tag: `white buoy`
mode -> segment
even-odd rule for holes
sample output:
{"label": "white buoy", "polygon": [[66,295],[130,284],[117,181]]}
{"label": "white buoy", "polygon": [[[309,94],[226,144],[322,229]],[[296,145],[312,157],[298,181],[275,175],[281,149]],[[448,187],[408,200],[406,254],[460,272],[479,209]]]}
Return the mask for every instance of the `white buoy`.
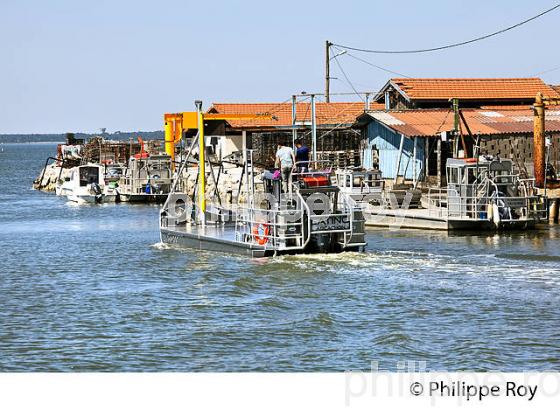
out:
{"label": "white buoy", "polygon": [[495,203],[493,203],[492,206],[492,220],[494,223],[496,227],[498,227],[501,219],[498,205]]}

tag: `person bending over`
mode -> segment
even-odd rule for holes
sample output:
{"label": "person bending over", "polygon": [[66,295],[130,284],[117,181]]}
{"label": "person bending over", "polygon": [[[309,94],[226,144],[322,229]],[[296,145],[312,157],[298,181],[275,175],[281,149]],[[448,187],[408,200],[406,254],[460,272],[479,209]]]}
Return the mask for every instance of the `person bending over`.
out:
{"label": "person bending over", "polygon": [[291,175],[295,165],[295,155],[293,149],[283,144],[279,143],[278,148],[276,154],[276,162],[275,160],[276,167],[280,168],[281,172],[281,177],[283,182],[284,188],[284,192],[291,192]]}

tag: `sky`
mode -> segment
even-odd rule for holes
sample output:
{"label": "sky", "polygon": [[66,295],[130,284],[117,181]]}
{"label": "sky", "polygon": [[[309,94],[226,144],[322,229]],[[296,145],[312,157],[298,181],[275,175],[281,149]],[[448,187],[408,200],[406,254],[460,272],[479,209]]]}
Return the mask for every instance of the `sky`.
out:
{"label": "sky", "polygon": [[[477,37],[519,22],[555,5],[559,0],[542,0],[398,1],[364,0],[328,1],[247,1],[39,0],[0,0],[0,133],[34,133],[97,132],[103,126],[110,132],[163,129],[163,113],[195,110],[193,100],[202,100],[206,109],[213,102],[283,102],[300,91],[323,93],[325,41],[363,48],[402,49],[433,47]],[[357,91],[378,91],[393,75],[353,59],[352,55],[411,77],[514,77],[541,76],[547,83],[560,84],[560,64],[557,28],[560,22],[560,8],[552,13],[503,35],[462,47],[433,53],[409,55],[374,55],[354,52],[336,57]],[[333,59],[331,66],[331,92],[349,93],[353,90]],[[355,95],[333,97],[339,101],[358,100]]]}

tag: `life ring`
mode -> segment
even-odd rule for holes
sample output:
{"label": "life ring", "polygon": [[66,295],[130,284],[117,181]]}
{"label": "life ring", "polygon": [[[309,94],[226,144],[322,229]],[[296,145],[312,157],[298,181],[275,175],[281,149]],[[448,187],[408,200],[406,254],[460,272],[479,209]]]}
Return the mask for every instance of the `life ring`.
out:
{"label": "life ring", "polygon": [[255,225],[254,226],[252,232],[255,241],[260,245],[264,245],[268,242],[269,230],[269,226],[265,224],[260,223]]}

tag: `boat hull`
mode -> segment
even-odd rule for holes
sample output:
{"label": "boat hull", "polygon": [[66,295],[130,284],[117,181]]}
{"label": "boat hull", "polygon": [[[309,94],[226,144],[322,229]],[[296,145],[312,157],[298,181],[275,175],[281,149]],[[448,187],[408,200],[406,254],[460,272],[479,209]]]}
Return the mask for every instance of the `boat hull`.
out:
{"label": "boat hull", "polygon": [[[174,229],[161,227],[160,230],[161,241],[167,244],[180,247],[185,248],[234,254],[256,258],[269,257],[277,255],[295,254],[318,253],[317,252],[305,249],[284,251],[280,250],[275,250],[253,243],[240,241],[236,240],[234,230],[227,227],[208,227],[199,230],[195,227],[180,228]],[[365,247],[366,243],[355,243],[349,245],[344,248],[340,247],[336,250],[330,249],[328,253],[333,253],[349,251],[359,251]]]}
{"label": "boat hull", "polygon": [[164,243],[181,247],[201,250],[228,253],[258,258],[259,257],[273,256],[274,252],[265,248],[265,247],[249,243],[239,242],[225,236],[224,235],[216,236],[207,235],[196,232],[183,231],[161,228],[161,241]]}
{"label": "boat hull", "polygon": [[81,195],[69,194],[68,193],[67,198],[70,202],[72,202],[80,204],[98,204],[103,202],[104,198],[102,197],[97,197],[93,195]]}
{"label": "boat hull", "polygon": [[422,210],[409,210],[395,211],[383,209],[377,212],[363,213],[366,217],[365,226],[386,227],[393,229],[419,229],[442,230],[451,231],[455,230],[474,231],[517,230],[534,229],[537,222],[533,219],[522,219],[500,222],[497,226],[493,221],[485,219],[449,218],[431,216],[426,212],[422,214]]}
{"label": "boat hull", "polygon": [[133,194],[119,193],[119,197],[121,202],[142,203],[147,203],[145,202],[154,203],[164,203],[169,195],[167,194]]}

